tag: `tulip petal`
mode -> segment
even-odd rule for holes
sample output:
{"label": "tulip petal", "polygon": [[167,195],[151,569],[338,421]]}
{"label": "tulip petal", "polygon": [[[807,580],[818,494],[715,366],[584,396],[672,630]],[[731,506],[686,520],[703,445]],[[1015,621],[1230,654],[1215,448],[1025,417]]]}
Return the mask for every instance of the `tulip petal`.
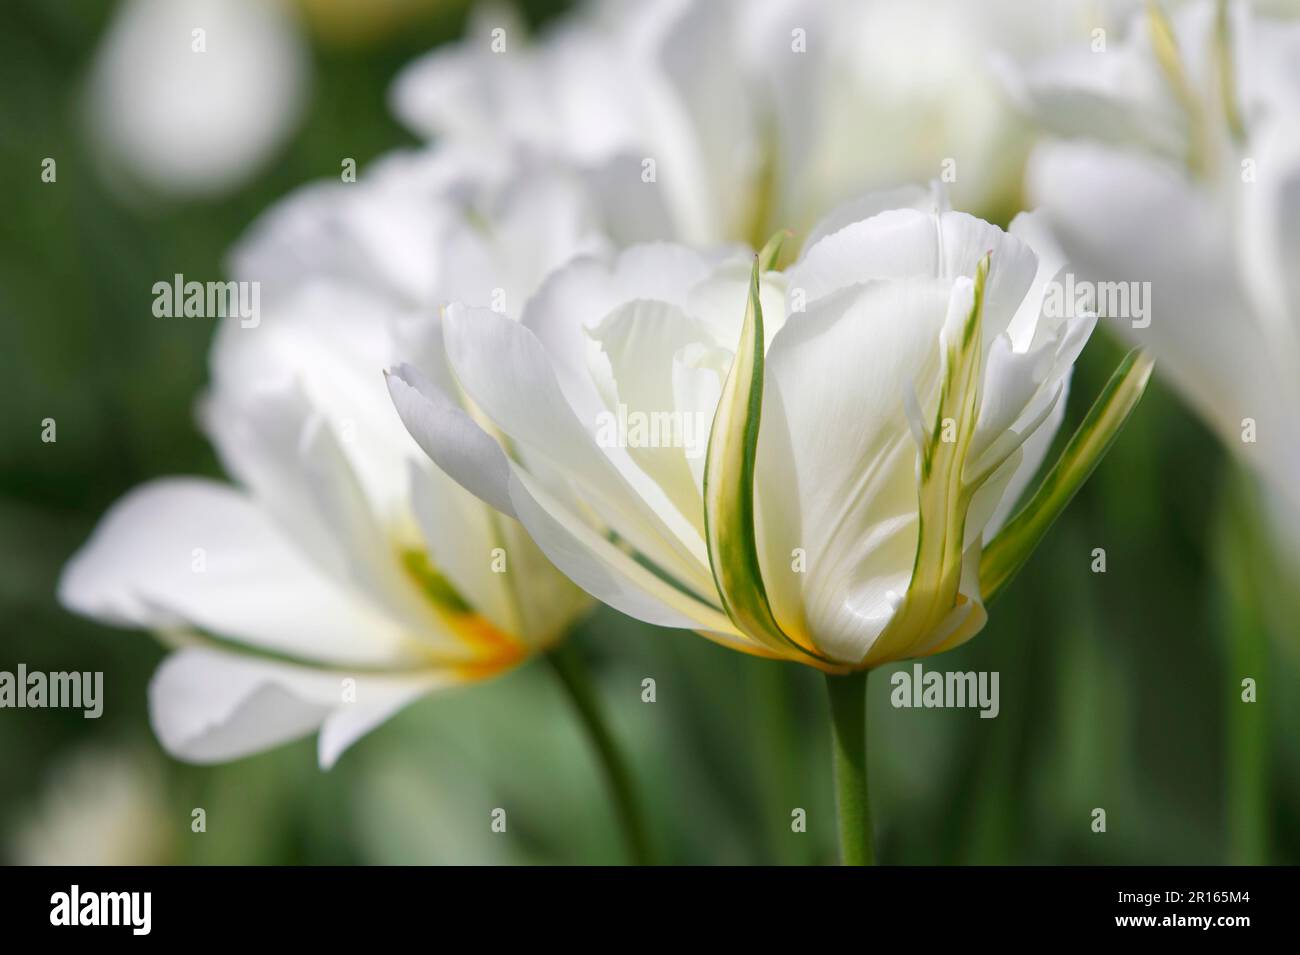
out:
{"label": "tulip petal", "polygon": [[914,185],[909,185],[890,190],[874,191],[839,205],[813,225],[803,243],[804,249],[810,249],[825,237],[833,234],[856,222],[867,220],[883,212],[893,209],[909,208],[921,211],[931,211],[933,204],[933,196],[930,190]]}
{"label": "tulip petal", "polygon": [[400,541],[381,524],[370,505],[337,435],[321,417],[315,415],[305,423],[300,439],[300,458],[307,479],[306,489],[328,525],[336,535],[347,560],[352,584],[395,619],[403,622],[411,633],[439,633],[436,618],[402,566]]}
{"label": "tulip petal", "polygon": [[675,358],[692,348],[713,347],[713,336],[707,327],[672,304],[637,299],[611,312],[589,335],[599,344],[607,366],[604,423],[617,424],[625,410],[631,421],[649,422],[655,427],[628,428],[626,434],[605,435],[606,426],[597,430],[603,449],[625,443],[628,455],[660,489],[684,519],[704,538],[700,498],[690,467],[690,457],[703,455],[713,410],[686,418],[675,405],[674,380]]}
{"label": "tulip petal", "polygon": [[450,584],[465,603],[506,634],[523,634],[523,622],[510,585],[510,575],[493,571],[492,550],[504,546],[495,522],[511,520],[476,498],[437,468],[421,467],[413,462],[409,466],[412,508],[423,535],[431,564]]}
{"label": "tulip petal", "polygon": [[[519,519],[528,535],[519,534],[522,547],[530,537],[552,563],[587,592],[630,616],[661,625],[726,633],[732,627],[723,613],[681,593],[609,541],[603,529],[597,529],[576,515],[568,500],[561,500],[557,489],[521,467],[515,474],[500,445],[440,389],[412,368],[401,366],[389,375],[389,386],[400,413],[421,446],[452,478],[503,512]],[[557,616],[554,593],[549,600],[526,585],[518,594],[525,600],[533,642],[553,638]],[[519,557],[528,555],[507,543],[509,566],[522,573]]]}
{"label": "tulip petal", "polygon": [[386,525],[402,522],[408,515],[405,460],[423,458],[400,420],[379,372],[400,356],[427,371],[425,349],[413,347],[412,336],[398,332],[417,327],[439,327],[427,313],[395,320],[393,299],[334,279],[316,278],[269,307],[263,302],[264,321],[256,328],[241,328],[235,319],[222,323],[210,355],[212,383],[202,407],[202,422],[216,444],[226,470],[268,504],[277,519],[294,520],[293,535],[301,534],[302,512],[314,511],[314,494],[304,493],[306,472],[301,463],[299,438],[303,424],[313,416],[320,416],[338,436],[343,453],[377,518]]}
{"label": "tulip petal", "polygon": [[704,543],[692,526],[673,508],[657,484],[640,473],[636,484],[595,441],[596,421],[582,422],[564,397],[549,359],[536,335],[522,325],[490,311],[451,306],[444,317],[448,359],[467,395],[516,447],[518,456],[526,461],[534,458],[572,476],[584,499],[606,523],[664,571],[702,595],[712,592]]}
{"label": "tulip petal", "polygon": [[985,548],[981,559],[980,578],[983,599],[987,602],[999,595],[1041,541],[1052,524],[1100,461],[1136,406],[1145,390],[1154,361],[1141,350],[1133,350],[1121,362],[1063,452],[1029,501]]}
{"label": "tulip petal", "polygon": [[[945,350],[943,383],[932,429],[921,448],[917,544],[911,580],[906,595],[884,631],[872,645],[864,663],[871,666],[914,655],[924,649],[912,642],[919,637],[927,640],[943,630],[945,621],[969,597],[961,592],[966,518],[975,489],[964,482],[965,462],[974,440],[980,404],[980,387],[983,346],[982,319],[989,273],[990,253],[978,262],[974,284],[958,278],[941,342]],[[965,320],[952,321],[959,313]]]}
{"label": "tulip petal", "polygon": [[939,339],[951,297],[950,281],[921,277],[907,280],[877,280],[845,288],[816,302],[785,325],[765,357],[765,395],[756,469],[756,501],[764,579],[771,606],[786,633],[799,642],[807,641],[837,660],[859,663],[885,626],[909,581],[916,548],[916,446],[908,427],[907,402],[912,392],[932,411],[940,389]]}
{"label": "tulip petal", "polygon": [[[685,311],[708,326],[719,345],[731,350],[741,336],[750,289],[752,255],[745,259],[738,258],[721,263],[704,279],[690,289],[686,299]],[[785,324],[787,291],[785,274],[764,270],[760,260],[760,304],[763,314],[765,346],[770,346],[775,336]]]}
{"label": "tulip petal", "polygon": [[[1010,517],[1034,478],[1038,474],[1064,419],[1069,392],[1070,380],[1068,376],[1061,383],[1060,391],[1053,403],[1050,412],[1044,421],[1021,445],[1018,456],[1013,454],[1007,461],[1013,466],[1013,473],[1002,489],[1000,497],[983,529],[983,538],[986,543],[994,538]],[[996,481],[996,474],[989,482]]]}
{"label": "tulip petal", "polygon": [[458,682],[454,670],[426,670],[388,674],[352,674],[344,670],[317,670],[205,648],[179,650],[164,661],[149,684],[150,720],[162,745],[172,756],[195,763],[216,763],[238,758],[297,739],[321,727],[319,754],[322,768],[329,768],[347,746],[426,691]]}
{"label": "tulip petal", "polygon": [[766,272],[775,269],[787,240],[793,236],[789,230],[781,230],[771,236],[760,251],[758,255],[758,267],[761,272]]}
{"label": "tulip petal", "polygon": [[461,406],[412,366],[402,364],[386,373],[389,392],[400,417],[421,449],[451,478],[485,502],[508,516],[515,516],[508,489],[509,463],[499,443],[484,431]]}
{"label": "tulip petal", "polygon": [[543,647],[555,641],[588,601],[584,593],[564,579],[548,561],[518,521],[504,515],[478,499],[438,469],[410,465],[412,505],[424,536],[433,567],[446,578],[468,605],[502,633],[516,638],[531,647]]}
{"label": "tulip petal", "polygon": [[926,275],[949,279],[974,275],[982,258],[990,252],[998,267],[989,275],[982,327],[988,341],[1005,331],[1032,286],[1039,269],[1035,251],[1021,239],[975,217],[959,212],[943,212],[938,215],[913,209],[894,209],[849,225],[805,250],[800,260],[788,272],[790,289],[801,288],[809,304],[841,288],[876,278],[914,278]]}
{"label": "tulip petal", "polygon": [[553,564],[594,597],[622,613],[659,626],[699,630],[707,636],[721,638],[738,649],[756,652],[721,612],[705,604],[660,577],[555,501],[527,473],[517,469],[512,475],[511,488],[520,521]]}
{"label": "tulip petal", "polygon": [[[298,380],[262,386],[250,386],[248,393],[233,393],[228,384],[219,389],[204,409],[207,426],[220,442],[224,456],[233,461],[264,512],[281,525],[303,554],[346,587],[359,591],[414,633],[430,629],[429,613],[396,559],[401,547],[391,528],[400,526],[395,515],[378,513],[378,494],[367,494],[357,464],[368,452],[345,446],[324,409],[312,401]],[[384,431],[396,436],[385,448],[411,446],[390,406],[377,416],[384,420]],[[376,375],[364,390],[369,399],[384,397]],[[390,466],[405,470],[401,454],[380,453]],[[401,482],[386,477],[384,483],[400,487]],[[396,495],[388,494],[390,507]]]}
{"label": "tulip petal", "polygon": [[[290,686],[301,690],[311,687],[319,691],[322,672],[299,670],[219,651],[190,649],[179,651],[166,659],[152,678],[149,690],[150,718],[154,731],[165,750],[174,757],[197,763],[215,763],[248,755],[303,737],[317,728],[329,712],[329,704],[306,693],[294,693]],[[334,684],[335,699],[341,701],[340,685]]]}
{"label": "tulip petal", "polygon": [[736,108],[750,94],[748,77],[729,56],[717,54],[736,45],[737,18],[727,4],[694,3],[684,4],[646,5],[665,16],[662,35],[655,44],[656,63],[674,95],[660,100],[653,114],[660,119],[651,138],[664,167],[675,170],[661,185],[671,199],[677,219],[677,233],[694,246],[715,243],[726,233],[739,234],[757,212],[751,205],[763,205],[758,170],[745,170],[734,161],[738,143],[751,143],[758,137],[753,110]]}
{"label": "tulip petal", "polygon": [[553,564],[523,524],[519,521],[497,516],[503,551],[508,560],[507,572],[522,621],[521,639],[531,647],[547,648],[562,638],[580,615],[591,605],[590,596],[570,580]]}
{"label": "tulip petal", "polygon": [[409,677],[358,678],[358,702],[346,705],[330,713],[321,724],[317,747],[318,762],[322,770],[331,769],[343,753],[360,739],[397,714],[400,710],[432,690],[461,682],[452,677],[452,670]]}
{"label": "tulip petal", "polygon": [[1258,360],[1271,349],[1257,322],[1228,319],[1254,313],[1237,277],[1230,231],[1222,226],[1216,202],[1176,170],[1140,154],[1074,142],[1046,144],[1036,150],[1026,172],[1028,188],[1065,251],[1077,279],[1145,288],[1146,313],[1140,323],[1135,315],[1102,315],[1108,326],[1132,344],[1149,349],[1161,362],[1162,379],[1171,383],[1222,438],[1238,441],[1242,417],[1256,417],[1262,432],[1286,426],[1265,420],[1270,410],[1288,393],[1269,364]]}
{"label": "tulip petal", "polygon": [[334,528],[330,526],[309,490],[309,481],[302,463],[301,439],[305,422],[312,417],[312,408],[301,388],[294,383],[254,382],[251,378],[245,388],[219,388],[200,403],[200,419],[227,473],[256,499],[262,509],[313,564],[338,581],[350,580],[349,559]]}
{"label": "tulip petal", "polygon": [[764,339],[759,284],[759,261],[756,256],[751,275],[749,303],[733,363],[723,386],[709,441],[704,480],[704,512],[710,563],[724,609],[740,630],[775,651],[806,659],[824,660],[820,655],[798,645],[783,631],[772,612],[763,581],[759,557],[754,504],[754,472],[761,418],[764,375]]}
{"label": "tulip petal", "polygon": [[59,600],[71,610],[116,625],[165,630],[195,628],[271,651],[311,660],[350,665],[397,665],[422,659],[421,649],[394,620],[319,571],[293,546],[262,508],[233,488],[201,479],[168,479],[151,482],[131,492],[108,511],[87,543],[67,564],[59,584]]}
{"label": "tulip petal", "polygon": [[600,258],[579,258],[558,270],[542,283],[526,305],[521,321],[542,343],[567,401],[581,419],[592,420],[604,407],[591,375],[590,356],[598,347],[588,335],[613,309],[632,300],[645,299],[684,305],[690,290],[710,276],[715,261],[690,249],[665,243],[652,243],[629,247],[608,261]]}

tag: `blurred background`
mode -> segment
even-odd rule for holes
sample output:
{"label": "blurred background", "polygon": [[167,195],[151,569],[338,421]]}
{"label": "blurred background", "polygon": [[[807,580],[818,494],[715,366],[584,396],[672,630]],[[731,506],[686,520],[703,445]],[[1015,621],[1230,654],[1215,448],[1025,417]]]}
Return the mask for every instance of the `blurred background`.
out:
{"label": "blurred background", "polygon": [[[164,474],[221,474],[192,417],[214,323],[154,320],[151,287],[160,275],[219,275],[226,251],[260,211],[302,183],[338,176],[340,156],[367,161],[415,139],[390,118],[387,89],[402,64],[465,29],[466,0],[299,0],[282,8],[253,4],[236,21],[267,66],[263,74],[217,73],[210,92],[219,121],[179,128],[121,106],[139,94],[132,83],[166,84],[165,63],[145,81],[130,78],[147,1],[6,0],[0,32],[0,383],[0,669],[104,671],[104,716],[86,721],[79,710],[0,710],[0,861],[7,863],[618,863],[622,849],[594,762],[549,669],[536,663],[493,683],[416,703],[354,747],[330,773],[319,771],[312,740],[219,767],[185,766],[163,754],[148,726],[146,685],[163,652],[149,635],[109,629],[62,611],[53,597],[60,568],[113,501],[136,484]],[[1248,485],[1208,433],[1162,386],[1158,378],[1123,436],[973,642],[926,668],[1000,672],[1001,714],[986,721],[974,710],[893,710],[887,669],[872,676],[869,717],[871,774],[880,861],[892,864],[1300,862],[1300,613],[1293,583],[1273,555]],[[817,672],[735,655],[688,634],[657,630],[597,609],[577,633],[646,796],[660,860],[678,863],[819,863],[835,858],[824,685]],[[1085,352],[1071,397],[1067,436],[1123,352],[1102,333]],[[562,10],[559,0],[518,5],[534,26]],[[488,812],[509,807],[510,837],[490,833]],[[1239,702],[1244,677],[1258,681],[1258,703]],[[251,95],[263,103],[252,126],[240,104]],[[640,702],[643,678],[656,679],[657,702]],[[1090,572],[1095,547],[1106,548],[1106,574]],[[1106,809],[1107,832],[1092,832],[1092,809]],[[41,441],[44,418],[57,420],[57,442]],[[191,832],[193,809],[205,809],[207,832]],[[806,810],[807,832],[792,832],[791,812]],[[44,159],[56,159],[57,181],[42,182]]]}

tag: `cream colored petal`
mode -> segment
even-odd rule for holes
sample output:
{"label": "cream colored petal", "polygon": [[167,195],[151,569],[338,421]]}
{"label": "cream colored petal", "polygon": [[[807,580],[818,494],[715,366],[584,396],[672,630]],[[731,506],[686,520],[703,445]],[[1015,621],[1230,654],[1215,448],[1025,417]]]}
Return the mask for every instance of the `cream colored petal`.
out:
{"label": "cream colored petal", "polygon": [[194,763],[217,763],[239,758],[300,738],[320,728],[319,757],[322,768],[329,769],[347,747],[416,698],[433,689],[461,682],[453,671],[426,671],[381,675],[317,670],[208,649],[187,649],[169,656],[155,673],[149,688],[150,716],[153,727],[165,749],[174,756]]}
{"label": "cream colored petal", "polygon": [[[925,403],[932,403],[939,372],[939,334],[948,308],[949,284],[943,280],[921,279],[856,284],[822,299],[778,334],[767,357],[768,380],[756,478],[767,537],[762,573],[782,625],[795,614],[795,587],[800,595],[800,629],[811,634],[822,651],[839,660],[858,662],[888,621],[909,580],[916,541],[916,452],[904,409],[905,395],[915,390]],[[806,554],[806,573],[793,570],[791,551],[797,547]]]}
{"label": "cream colored petal", "polygon": [[305,558],[255,503],[230,487],[199,479],[167,479],[146,484],[127,495],[109,510],[90,539],[65,567],[59,586],[59,598],[65,607],[110,624],[164,630],[197,628],[221,637],[310,660],[357,665],[399,665],[422,657],[401,626],[358,595],[326,577]]}
{"label": "cream colored petal", "polygon": [[445,319],[449,361],[467,394],[507,437],[529,453],[549,461],[582,489],[582,497],[613,529],[659,567],[703,595],[710,592],[712,584],[703,542],[687,521],[663,497],[653,498],[654,482],[640,480],[634,486],[594,439],[595,421],[585,426],[565,400],[542,344],[526,327],[490,312],[467,310],[452,306]]}

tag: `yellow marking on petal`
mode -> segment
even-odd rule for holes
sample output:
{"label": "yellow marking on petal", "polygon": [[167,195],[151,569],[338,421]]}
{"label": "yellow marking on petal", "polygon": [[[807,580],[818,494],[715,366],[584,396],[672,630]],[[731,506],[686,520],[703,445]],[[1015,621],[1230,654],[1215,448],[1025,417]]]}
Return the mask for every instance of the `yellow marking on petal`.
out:
{"label": "yellow marking on petal", "polygon": [[783,249],[787,240],[792,237],[792,233],[789,229],[776,232],[767,241],[758,253],[758,269],[763,272],[772,271],[776,266],[780,258]]}
{"label": "yellow marking on petal", "polygon": [[485,617],[476,613],[453,616],[450,621],[453,630],[460,639],[477,653],[487,658],[515,661],[527,655],[527,648],[518,640],[493,624]]}
{"label": "yellow marking on petal", "polygon": [[432,564],[423,550],[407,549],[401,552],[402,565],[430,602],[435,612],[448,629],[472,654],[471,659],[450,664],[466,680],[482,679],[494,675],[520,663],[530,655],[531,649],[516,637],[498,627],[468,604],[452,585]]}
{"label": "yellow marking on petal", "polygon": [[[810,648],[799,644],[786,633],[772,611],[762,577],[755,522],[754,484],[756,455],[761,419],[764,379],[765,341],[760,293],[760,256],[755,256],[751,271],[749,297],[739,341],[719,399],[707,449],[703,484],[705,535],[711,569],[723,609],[739,631],[771,652],[802,662],[816,660],[835,665]],[[779,249],[782,239],[776,238],[774,248]]]}
{"label": "yellow marking on petal", "polygon": [[[852,671],[853,667],[847,664],[835,663],[826,658],[816,656],[811,652],[806,656],[792,656],[789,652],[780,651],[759,643],[747,642],[705,630],[695,629],[694,633],[725,648],[758,658],[765,659],[797,662],[826,673],[842,675]],[[800,642],[793,634],[787,634],[793,640]]]}
{"label": "yellow marking on petal", "polygon": [[1219,0],[1216,11],[1215,54],[1218,70],[1222,106],[1229,131],[1235,141],[1239,143],[1244,142],[1247,136],[1244,122],[1239,109],[1234,65],[1232,61],[1232,35],[1228,8],[1226,0]]}
{"label": "yellow marking on petal", "polygon": [[[959,603],[966,517],[976,488],[963,482],[965,464],[974,435],[980,402],[983,349],[982,322],[984,296],[992,253],[980,260],[975,277],[971,310],[954,340],[946,341],[943,383],[932,429],[921,452],[918,498],[918,538],[911,581],[902,603],[867,654],[863,665],[868,668],[913,655]],[[943,422],[949,418],[957,424],[955,440],[943,441]]]}
{"label": "yellow marking on petal", "polygon": [[503,672],[525,661],[530,655],[529,649],[496,628],[482,616],[474,615],[471,619],[464,622],[458,634],[469,643],[477,642],[481,649],[492,654],[476,661],[459,664],[455,667],[456,672],[467,681],[485,679]]}
{"label": "yellow marking on petal", "polygon": [[[740,234],[754,249],[758,249],[770,232],[772,219],[776,213],[778,177],[776,135],[774,127],[770,122],[764,130],[762,155],[752,184],[751,203],[746,212]],[[763,266],[765,270],[775,268],[775,259]]]}
{"label": "yellow marking on petal", "polygon": [[1152,47],[1162,73],[1173,95],[1185,111],[1188,122],[1188,149],[1186,159],[1188,168],[1194,175],[1201,176],[1207,174],[1209,161],[1206,124],[1203,108],[1188,78],[1178,46],[1175,30],[1167,15],[1156,0],[1149,0],[1147,8],[1147,24]]}

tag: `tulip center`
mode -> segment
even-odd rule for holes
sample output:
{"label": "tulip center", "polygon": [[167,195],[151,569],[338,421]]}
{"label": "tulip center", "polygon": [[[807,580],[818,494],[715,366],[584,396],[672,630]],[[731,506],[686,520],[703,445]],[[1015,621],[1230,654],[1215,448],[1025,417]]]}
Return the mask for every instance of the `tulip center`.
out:
{"label": "tulip center", "polygon": [[528,649],[523,643],[474,610],[445,576],[438,571],[423,550],[411,548],[401,551],[402,565],[445,625],[473,654],[473,659],[456,665],[467,679],[485,678],[514,666],[527,657]]}

